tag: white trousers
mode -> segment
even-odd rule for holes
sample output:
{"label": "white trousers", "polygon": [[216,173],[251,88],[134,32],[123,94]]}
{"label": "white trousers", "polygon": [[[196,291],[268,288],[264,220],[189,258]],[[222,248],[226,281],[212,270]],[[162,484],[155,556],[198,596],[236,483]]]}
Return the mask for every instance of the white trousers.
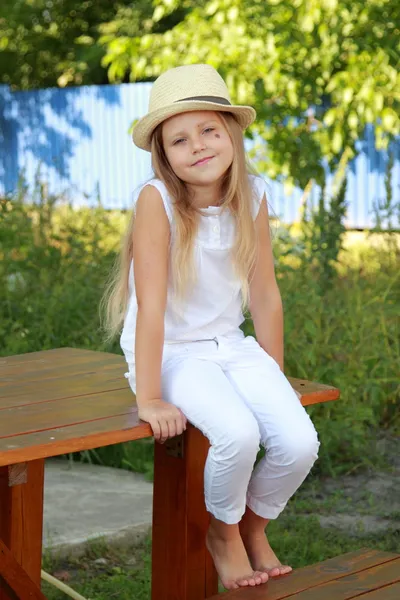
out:
{"label": "white trousers", "polygon": [[[163,399],[179,407],[190,422],[208,438],[211,444],[205,467],[205,500],[207,510],[216,518],[230,524],[239,523],[247,505],[257,514],[265,519],[274,519],[280,514],[289,499],[305,479],[317,457],[319,445],[317,434],[308,415],[276,361],[264,351],[252,335],[245,338],[241,329],[227,335],[217,336],[214,340],[169,344],[165,344],[162,365],[162,387]],[[260,443],[267,451],[253,470]],[[134,393],[136,388],[134,370],[130,369],[129,381]]]}

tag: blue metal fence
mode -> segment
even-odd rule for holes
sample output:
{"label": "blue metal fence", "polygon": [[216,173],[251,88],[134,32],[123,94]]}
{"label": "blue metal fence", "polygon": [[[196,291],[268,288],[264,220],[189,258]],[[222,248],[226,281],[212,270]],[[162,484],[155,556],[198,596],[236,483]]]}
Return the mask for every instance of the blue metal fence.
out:
{"label": "blue metal fence", "polygon": [[[73,204],[93,204],[99,197],[106,208],[129,208],[134,189],[144,180],[151,177],[150,155],[133,145],[128,131],[133,120],[146,113],[151,83],[114,85],[88,86],[60,89],[56,88],[12,93],[7,86],[0,86],[0,194],[11,192],[16,188],[19,175],[23,173],[28,184],[32,189],[39,166],[41,179],[47,182],[51,193],[62,196]],[[348,210],[345,225],[349,228],[373,227],[372,204],[385,199],[384,178],[388,157],[387,152],[375,150],[373,128],[367,126],[365,138],[359,141],[360,154],[349,164],[347,198]],[[302,190],[296,188],[291,195],[285,195],[282,184],[270,181],[272,196],[270,200],[274,211],[286,224],[298,220],[301,206]],[[400,140],[392,145],[395,157],[392,186],[394,201],[400,202]],[[311,194],[311,204],[316,205],[320,192],[315,185]]]}

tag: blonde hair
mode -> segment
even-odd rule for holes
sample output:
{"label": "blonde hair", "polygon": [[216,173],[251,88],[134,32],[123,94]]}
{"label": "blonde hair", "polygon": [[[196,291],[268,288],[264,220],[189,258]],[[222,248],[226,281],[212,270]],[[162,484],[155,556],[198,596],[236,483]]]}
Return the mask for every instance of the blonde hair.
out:
{"label": "blonde hair", "polygon": [[[236,236],[232,252],[232,259],[235,271],[240,281],[242,296],[242,310],[246,310],[249,303],[249,282],[253,274],[256,260],[257,242],[255,232],[255,225],[252,212],[253,200],[253,189],[248,175],[257,173],[246,159],[242,129],[233,116],[229,113],[219,113],[230,136],[233,148],[233,162],[225,174],[221,186],[221,210],[230,210],[236,222]],[[171,245],[171,269],[174,294],[177,304],[183,303],[187,291],[196,278],[196,271],[194,267],[194,243],[198,229],[200,211],[193,204],[188,187],[173,171],[166,157],[162,142],[162,123],[154,131],[151,148],[152,164],[155,177],[163,181],[173,202],[175,242]],[[106,335],[106,341],[110,341],[119,331],[123,323],[129,298],[128,278],[132,255],[132,238],[135,216],[133,212],[122,242],[121,252],[108,279],[105,292],[101,301],[101,312],[104,316],[103,325]]]}

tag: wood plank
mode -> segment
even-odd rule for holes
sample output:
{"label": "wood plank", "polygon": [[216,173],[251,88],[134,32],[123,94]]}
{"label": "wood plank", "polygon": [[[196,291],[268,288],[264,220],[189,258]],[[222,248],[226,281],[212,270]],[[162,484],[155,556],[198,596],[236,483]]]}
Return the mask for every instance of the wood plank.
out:
{"label": "wood plank", "polygon": [[[7,397],[21,394],[21,385],[30,386],[32,381],[42,382],[46,379],[51,380],[63,379],[67,377],[73,377],[80,373],[94,372],[109,369],[111,365],[116,367],[121,366],[121,377],[127,369],[127,365],[123,356],[109,353],[68,348],[64,348],[9,357],[0,360],[1,370],[0,397]],[[296,378],[289,378],[290,384],[302,395],[301,402],[305,405],[334,400],[340,397],[339,390],[327,385]],[[5,404],[0,402],[0,406]]]}
{"label": "wood plank", "polygon": [[[31,372],[37,369],[46,369],[51,367],[51,365],[68,365],[72,364],[78,360],[90,360],[99,354],[103,355],[108,353],[101,353],[94,351],[75,348],[57,348],[59,349],[46,350],[29,353],[10,356],[0,358],[0,372],[2,377],[13,373],[17,369],[21,372]],[[111,356],[115,356],[113,353]]]}
{"label": "wood plank", "polygon": [[34,404],[54,400],[69,398],[96,393],[118,389],[127,389],[127,382],[120,367],[114,367],[109,369],[105,369],[99,372],[91,372],[58,377],[57,379],[45,380],[39,383],[31,384],[14,385],[0,389],[0,411],[9,408]]}
{"label": "wood plank", "polygon": [[[45,379],[40,379],[40,374],[37,381],[27,381],[23,380],[6,385],[0,388],[0,411],[5,409],[65,398],[70,398],[93,393],[127,388],[127,383],[124,375],[127,365],[102,365],[102,368],[97,370],[91,368],[87,371],[83,368],[77,374],[75,366],[72,373],[66,373],[65,368],[53,377]],[[324,392],[323,399],[320,392],[316,392],[314,387],[311,397],[309,392],[302,396],[301,401],[304,406],[318,402],[336,400],[334,387],[329,393]],[[295,389],[302,390],[299,384]]]}
{"label": "wood plank", "polygon": [[96,355],[82,358],[78,356],[74,357],[74,361],[67,364],[63,362],[43,365],[36,365],[31,364],[29,369],[22,369],[19,367],[14,367],[0,373],[1,377],[1,383],[0,388],[11,385],[28,384],[36,382],[40,383],[43,379],[56,379],[68,375],[91,372],[95,372],[120,366],[122,371],[124,363],[118,355],[104,356],[101,352]]}
{"label": "wood plank", "polygon": [[152,437],[152,431],[149,424],[139,420],[136,407],[132,407],[130,411],[124,414],[61,428],[57,428],[29,434],[0,439],[0,466],[13,464],[31,460],[35,458],[45,458],[134,440]]}
{"label": "wood plank", "polygon": [[[228,600],[278,600],[299,598],[298,594],[306,590],[309,594],[314,589],[321,589],[321,585],[347,576],[354,577],[358,572],[362,572],[378,565],[388,564],[399,559],[399,555],[370,549],[363,549],[338,556],[319,563],[298,569],[287,575],[276,579],[271,578],[266,584],[249,589],[245,588],[228,592],[222,597]],[[319,592],[318,600],[328,600]],[[221,599],[221,596],[212,596],[209,600]],[[309,600],[308,596],[303,597]]]}
{"label": "wood plank", "polygon": [[0,423],[0,438],[12,438],[13,436],[67,426],[94,420],[99,418],[110,417],[128,413],[134,404],[134,397],[131,390],[126,385],[126,389],[121,389],[71,398],[49,401],[32,405],[7,409],[1,412],[2,417]]}
{"label": "wood plank", "polygon": [[359,596],[363,593],[378,589],[390,583],[395,583],[400,581],[400,556],[397,559],[392,561],[365,569],[349,576],[342,577],[333,581],[327,583],[299,593],[294,596],[297,600],[321,600],[322,597],[325,600],[350,600]]}
{"label": "wood plank", "polygon": [[26,462],[12,465],[8,465],[8,483],[9,487],[22,484],[27,483],[28,479],[28,467]]}
{"label": "wood plank", "polygon": [[101,351],[70,347],[61,347],[59,348],[43,350],[20,354],[11,355],[11,356],[0,357],[0,370],[4,367],[17,365],[20,364],[27,364],[31,362],[44,362],[60,360],[68,362],[71,358],[73,361],[76,356],[83,358],[86,356],[91,356],[100,354],[112,357],[119,356],[123,359],[123,355]]}
{"label": "wood plank", "polygon": [[[49,369],[52,372],[57,364],[66,367],[87,361],[89,364],[92,359],[96,361],[101,358],[102,365],[108,365],[112,360],[112,364],[121,365],[121,369],[126,369],[127,365],[123,356],[109,353],[71,348],[62,348],[60,349],[29,353],[0,359],[0,372],[3,373],[2,382],[7,374],[7,370],[1,371],[1,367],[8,367],[9,376],[11,374],[10,369],[16,366],[15,375],[21,377],[21,370],[19,367],[23,364],[25,373],[30,372],[33,377],[38,366],[41,371]],[[340,391],[329,385],[313,382],[302,379],[288,377],[288,379],[297,391],[303,395],[304,403],[310,404],[338,399],[340,395]]]}
{"label": "wood plank", "polygon": [[11,375],[7,378],[2,376],[0,391],[0,398],[3,398],[20,394],[25,393],[27,388],[40,385],[43,380],[56,383],[59,379],[68,377],[76,377],[82,374],[101,373],[106,369],[108,373],[114,371],[122,374],[127,371],[128,367],[124,361],[103,359],[99,356],[96,361],[92,358],[83,360],[76,364],[66,365],[62,364],[50,369],[38,369],[31,373],[22,373]]}
{"label": "wood plank", "polygon": [[19,354],[2,357],[0,357],[0,369],[4,366],[11,365],[33,361],[44,360],[52,357],[56,358],[62,355],[68,355],[73,356],[78,354],[81,355],[84,353],[92,353],[93,351],[79,348],[67,347],[63,347],[59,348],[42,350]]}
{"label": "wood plank", "polygon": [[57,400],[6,409],[2,413],[3,417],[0,422],[0,439],[17,435],[72,425],[100,418],[115,416],[127,412],[134,402],[134,395],[126,382],[126,388],[113,390],[102,393],[90,394],[73,398],[62,398]]}
{"label": "wood plank", "polygon": [[210,514],[206,511],[204,496],[204,467],[210,447],[209,439],[201,433],[201,431],[189,424],[185,448],[187,464],[187,474],[188,478],[187,499],[188,510],[187,515],[187,545],[188,549],[187,572],[187,600],[196,600],[199,596],[198,588],[204,586],[201,597],[204,598],[218,591],[218,576],[212,559],[205,545],[205,538],[210,522]]}
{"label": "wood plank", "polygon": [[35,432],[0,439],[0,465],[12,464],[32,459],[32,457],[43,458],[129,441],[151,437],[152,433],[150,426],[146,423],[140,421],[137,416],[137,410],[134,404],[135,398],[128,389],[127,391],[129,398],[128,404],[129,408],[123,411],[120,415],[89,420],[75,425],[59,426]]}
{"label": "wood plank", "polygon": [[396,584],[389,585],[363,595],[359,597],[362,600],[399,600],[400,596],[400,583],[394,583]]}
{"label": "wood plank", "polygon": [[287,377],[293,388],[301,394],[301,401],[304,406],[324,402],[336,400],[340,397],[340,392],[338,389],[328,385],[296,378]]}
{"label": "wood plank", "polygon": [[[40,588],[41,576],[42,544],[43,512],[44,460],[35,460],[26,464],[27,480],[25,484],[10,486],[9,467],[0,467],[0,557],[0,574],[11,588],[20,593],[18,598],[41,598],[35,590]],[[9,599],[7,588],[0,583],[0,600]]]}
{"label": "wood plank", "polygon": [[18,599],[41,600],[47,600],[39,588],[26,573],[19,563],[15,559],[4,543],[0,539],[0,577],[6,582],[7,586],[4,586],[0,578],[0,600],[14,600]]}
{"label": "wood plank", "polygon": [[217,576],[205,546],[205,536],[209,523],[209,515],[205,509],[204,496],[204,465],[209,446],[208,440],[193,426],[189,425],[182,438],[183,456],[171,456],[173,444],[165,445],[155,444],[155,464],[153,506],[152,584],[152,600],[202,600],[218,591]]}

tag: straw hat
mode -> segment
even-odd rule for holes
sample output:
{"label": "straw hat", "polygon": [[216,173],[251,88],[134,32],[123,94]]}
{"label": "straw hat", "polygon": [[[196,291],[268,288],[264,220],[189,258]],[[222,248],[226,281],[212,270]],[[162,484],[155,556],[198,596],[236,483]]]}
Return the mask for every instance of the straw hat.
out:
{"label": "straw hat", "polygon": [[224,81],[217,71],[211,66],[206,64],[194,64],[170,69],[158,77],[151,88],[148,113],[138,121],[133,130],[132,136],[135,145],[147,151],[151,151],[151,137],[154,130],[159,124],[170,117],[180,113],[201,110],[220,111],[232,113],[244,131],[254,120],[256,116],[255,110],[249,106],[237,106],[231,104],[228,90]]}

